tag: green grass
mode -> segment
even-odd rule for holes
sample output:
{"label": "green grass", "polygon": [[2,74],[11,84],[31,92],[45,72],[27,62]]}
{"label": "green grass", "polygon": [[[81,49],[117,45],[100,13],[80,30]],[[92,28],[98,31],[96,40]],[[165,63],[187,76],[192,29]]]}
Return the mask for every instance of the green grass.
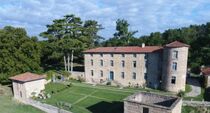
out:
{"label": "green grass", "polygon": [[[150,89],[132,88],[128,88],[120,89],[116,87],[110,86],[104,86],[100,85],[94,86],[87,84],[83,83],[73,82],[73,86],[69,87],[65,86],[67,85],[51,83],[46,85],[46,92],[51,94],[51,98],[45,99],[47,100],[41,101],[43,102],[57,106],[56,105],[57,102],[64,102],[69,103],[73,106],[72,107],[71,111],[75,113],[123,113],[123,99],[132,94],[136,92],[142,91],[153,92],[166,95],[172,95],[171,93],[157,90]],[[51,93],[54,92],[53,94]]]}
{"label": "green grass", "polygon": [[209,113],[210,112],[210,108],[202,107],[194,107],[186,106],[182,106],[182,113]]}
{"label": "green grass", "polygon": [[3,88],[4,90],[5,95],[4,93],[4,95],[0,95],[0,113],[44,113],[44,112],[40,110],[28,105],[22,104],[12,99],[11,90],[11,89],[5,86],[1,86],[0,84],[0,89]]}
{"label": "green grass", "polygon": [[202,101],[204,98],[205,89],[201,87],[201,94],[195,97],[189,97],[185,96],[184,99],[185,100],[191,100],[198,101]]}
{"label": "green grass", "polygon": [[188,93],[192,91],[192,87],[188,84],[186,84],[185,89],[185,93]]}

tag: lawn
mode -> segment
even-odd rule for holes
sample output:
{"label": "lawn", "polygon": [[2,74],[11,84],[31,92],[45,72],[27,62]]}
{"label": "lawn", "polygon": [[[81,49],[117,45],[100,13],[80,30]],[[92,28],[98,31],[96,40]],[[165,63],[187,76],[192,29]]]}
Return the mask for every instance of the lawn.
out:
{"label": "lawn", "polygon": [[46,86],[46,92],[51,93],[52,97],[43,101],[47,103],[56,106],[57,101],[58,102],[62,102],[71,103],[72,107],[71,111],[75,113],[122,113],[123,107],[123,99],[127,97],[129,95],[135,92],[136,92],[136,90],[122,91],[124,90],[112,87],[109,89],[102,86],[96,86],[94,87],[90,85],[82,84],[78,83],[74,83],[72,87],[68,87],[62,84],[55,83],[51,83]]}
{"label": "lawn", "polygon": [[192,87],[188,84],[186,84],[185,89],[185,93],[188,93],[192,91]]}
{"label": "lawn", "polygon": [[3,113],[44,113],[44,112],[31,106],[22,104],[14,100],[12,100],[12,98],[11,89],[5,86],[1,86],[0,84],[0,89],[4,89],[4,94],[2,95],[0,95],[0,112]]}
{"label": "lawn", "polygon": [[70,103],[72,105],[72,109],[70,110],[74,113],[123,113],[123,99],[132,94],[139,91],[147,91],[169,95],[171,95],[171,93],[157,90],[149,89],[144,89],[128,88],[120,89],[116,87],[108,86],[94,86],[82,83],[75,83],[75,81],[71,87],[62,84],[56,83],[51,83],[46,85],[46,92],[51,94],[51,98],[46,99],[41,101],[55,106],[56,106],[58,102]]}
{"label": "lawn", "polygon": [[182,109],[182,113],[209,113],[210,112],[210,108],[202,107],[193,107],[187,106],[183,106]]}

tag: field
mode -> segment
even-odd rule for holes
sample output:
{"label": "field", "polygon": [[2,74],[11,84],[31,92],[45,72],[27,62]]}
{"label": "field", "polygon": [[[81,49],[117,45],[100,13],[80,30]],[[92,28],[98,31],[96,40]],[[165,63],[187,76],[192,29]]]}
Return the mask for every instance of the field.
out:
{"label": "field", "polygon": [[[145,91],[145,89],[140,89],[130,88],[120,89],[115,87],[107,86],[93,86],[85,84],[79,83],[73,83],[73,86],[69,87],[65,85],[56,83],[51,83],[46,86],[46,92],[51,94],[51,98],[44,100],[43,102],[56,106],[57,104],[55,103],[60,102],[69,103],[72,105],[72,109],[70,111],[74,112],[75,113],[123,113],[123,99],[127,97],[127,96],[139,91]],[[170,95],[170,93],[156,90],[150,90],[152,89],[148,90],[147,91]],[[185,108],[187,108],[187,112],[188,111],[194,108],[183,107],[183,113],[187,113]]]}
{"label": "field", "polygon": [[31,106],[26,105],[16,102],[18,101],[12,100],[12,96],[11,89],[9,87],[3,86],[0,85],[1,92],[2,90],[4,94],[1,94],[0,97],[0,112],[3,113],[44,113],[44,112]]}

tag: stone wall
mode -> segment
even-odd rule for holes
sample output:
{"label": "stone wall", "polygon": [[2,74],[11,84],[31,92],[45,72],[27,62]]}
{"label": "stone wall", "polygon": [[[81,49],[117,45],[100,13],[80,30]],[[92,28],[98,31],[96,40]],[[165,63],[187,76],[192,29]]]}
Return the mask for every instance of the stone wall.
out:
{"label": "stone wall", "polygon": [[[172,113],[172,111],[167,109],[160,108],[152,106],[149,106],[145,104],[140,104],[138,103],[125,101],[124,104],[124,113],[143,113],[143,108],[148,108],[149,109],[149,113]],[[180,113],[182,112],[178,112],[176,113]]]}
{"label": "stone wall", "polygon": [[[120,83],[125,86],[128,86],[129,84],[134,86],[135,85],[139,84],[140,87],[142,85],[146,83],[145,79],[144,74],[146,71],[146,66],[144,58],[145,58],[145,54],[136,54],[136,57],[133,56],[133,54],[125,54],[125,57],[122,57],[122,54],[113,54],[113,57],[111,57],[111,54],[103,54],[103,56],[102,58],[100,54],[93,54],[93,56],[90,55],[92,54],[85,54],[85,77],[87,82],[96,82],[105,81],[109,79],[110,71],[113,71],[114,73],[114,80],[118,81]],[[112,60],[114,61],[114,65],[113,68],[110,64],[110,60]],[[123,59],[125,62],[125,68],[124,66],[123,68],[121,63]],[[136,80],[133,79],[133,72],[137,73],[136,74]],[[133,61],[136,61],[136,68],[133,67]],[[103,66],[100,65],[100,60],[103,60]],[[121,72],[124,72],[124,78],[121,77]],[[94,72],[94,76],[91,75],[91,70],[95,71]],[[93,67],[91,64],[91,58],[93,61]],[[99,71],[103,71],[103,76],[101,76],[101,72]]]}
{"label": "stone wall", "polygon": [[14,98],[19,99],[23,99],[27,98],[26,93],[26,92],[25,88],[24,83],[21,83],[17,81],[13,81],[12,85],[13,83],[13,88]]}
{"label": "stone wall", "polygon": [[[186,77],[187,71],[187,67],[188,51],[188,47],[182,47],[178,48],[165,48],[163,54],[163,63],[162,80],[162,88],[165,90],[175,92],[179,92],[180,90],[185,91]],[[173,59],[172,57],[172,53],[174,50],[178,51],[178,59]],[[175,72],[172,68],[172,64],[173,62],[177,62],[177,69]],[[176,83],[174,84],[171,83],[172,76],[175,76],[176,78]]]}
{"label": "stone wall", "polygon": [[36,96],[41,92],[39,91],[44,90],[45,86],[45,84],[46,80],[44,79],[39,79],[41,80],[37,80],[23,83],[24,82],[13,81],[13,86],[14,98],[19,99],[25,99],[31,97],[32,92],[35,92],[36,93],[35,97]]}
{"label": "stone wall", "polygon": [[151,87],[156,89],[156,88],[160,87],[159,84],[160,86],[161,71],[162,73],[161,69],[162,65],[161,59],[162,55],[160,54],[163,53],[159,51],[159,52],[150,53],[148,54],[147,63],[148,66],[147,71],[147,86]]}
{"label": "stone wall", "polygon": [[30,95],[33,93],[31,92],[35,92],[35,96],[39,96],[37,95],[41,92],[40,91],[45,89],[45,84],[46,80],[44,79],[39,79],[41,80],[37,80],[24,83],[24,86],[26,90],[26,98],[32,97],[34,95]]}

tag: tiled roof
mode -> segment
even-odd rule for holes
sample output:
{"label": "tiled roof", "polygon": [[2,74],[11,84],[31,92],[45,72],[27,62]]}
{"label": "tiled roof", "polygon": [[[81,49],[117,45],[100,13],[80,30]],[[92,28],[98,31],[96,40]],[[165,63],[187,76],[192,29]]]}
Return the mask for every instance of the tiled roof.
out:
{"label": "tiled roof", "polygon": [[204,75],[210,75],[210,67],[209,67],[202,69],[203,76]]}
{"label": "tiled roof", "polygon": [[171,43],[165,45],[165,47],[173,47],[171,48],[176,47],[191,47],[188,45],[178,41],[175,41]]}
{"label": "tiled roof", "polygon": [[21,74],[20,74],[9,78],[12,80],[24,82],[37,80],[42,79],[46,78],[45,77],[45,76],[32,73],[28,72]]}
{"label": "tiled roof", "polygon": [[162,47],[160,46],[147,46],[143,47],[135,46],[129,46],[125,47],[101,47],[93,49],[90,49],[83,52],[86,53],[148,53],[156,51],[162,49]]}

